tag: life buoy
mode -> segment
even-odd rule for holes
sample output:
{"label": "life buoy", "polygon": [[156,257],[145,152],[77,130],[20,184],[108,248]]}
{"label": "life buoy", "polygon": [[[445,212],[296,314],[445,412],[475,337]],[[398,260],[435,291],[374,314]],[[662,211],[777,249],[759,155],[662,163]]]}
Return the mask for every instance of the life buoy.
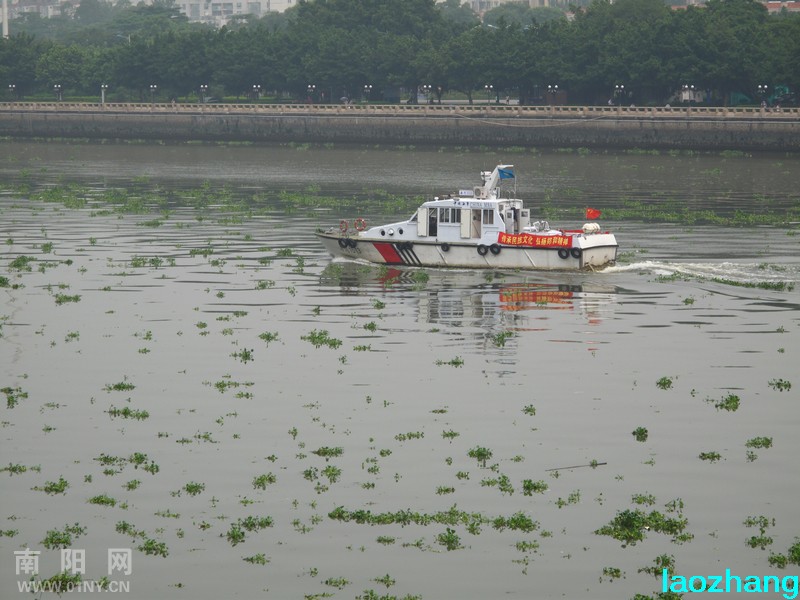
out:
{"label": "life buoy", "polygon": [[445,243],[441,244],[441,249],[443,252],[447,252],[450,250],[450,246],[448,243]]}
{"label": "life buoy", "polygon": [[340,221],[340,223],[339,228],[342,233],[346,232],[348,228],[348,222],[344,219]]}
{"label": "life buoy", "polygon": [[481,244],[477,246],[477,251],[479,255],[484,256],[486,255],[488,251],[488,247],[482,244]]}
{"label": "life buoy", "polygon": [[565,259],[569,258],[570,252],[566,249],[563,248],[558,250],[558,254],[560,258]]}
{"label": "life buoy", "polygon": [[347,238],[339,238],[338,241],[339,246],[343,249],[347,247],[349,243]]}
{"label": "life buoy", "polygon": [[500,245],[495,243],[491,245],[489,249],[493,255],[497,255],[501,252],[501,248]]}
{"label": "life buoy", "polygon": [[570,251],[571,256],[574,258],[578,259],[581,257],[582,253],[582,249],[580,248],[572,248]]}
{"label": "life buoy", "polygon": [[358,217],[354,222],[354,226],[357,231],[362,231],[366,229],[367,224],[365,219]]}

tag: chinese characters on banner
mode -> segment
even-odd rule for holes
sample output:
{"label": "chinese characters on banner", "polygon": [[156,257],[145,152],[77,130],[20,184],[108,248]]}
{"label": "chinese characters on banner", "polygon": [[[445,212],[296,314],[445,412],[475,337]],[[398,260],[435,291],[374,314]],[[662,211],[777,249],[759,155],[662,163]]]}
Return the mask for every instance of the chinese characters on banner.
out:
{"label": "chinese characters on banner", "polygon": [[498,243],[515,246],[521,246],[547,248],[570,248],[572,244],[571,236],[561,235],[546,235],[524,234],[508,234],[501,232],[498,236]]}

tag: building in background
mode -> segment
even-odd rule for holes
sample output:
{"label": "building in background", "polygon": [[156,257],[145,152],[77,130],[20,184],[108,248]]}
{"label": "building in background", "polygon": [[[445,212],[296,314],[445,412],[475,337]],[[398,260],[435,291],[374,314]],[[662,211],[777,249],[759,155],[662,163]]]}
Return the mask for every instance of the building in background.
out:
{"label": "building in background", "polygon": [[[269,13],[279,13],[296,5],[301,0],[175,0],[176,7],[191,21],[203,22],[219,27],[227,24],[230,19],[247,15],[260,18]],[[80,0],[4,0],[8,7],[8,22],[27,13],[37,13],[44,18],[60,16],[72,16],[80,5]],[[487,11],[512,2],[524,4],[531,8],[549,7],[567,10],[570,5],[580,6],[588,4],[591,0],[461,0],[466,4],[478,15],[482,17]],[[800,13],[800,0],[761,0],[771,15],[784,11]],[[703,5],[703,0],[668,0],[673,9],[684,8],[688,5]],[[145,4],[151,4],[153,0],[143,0]],[[135,5],[138,0],[131,0]]]}

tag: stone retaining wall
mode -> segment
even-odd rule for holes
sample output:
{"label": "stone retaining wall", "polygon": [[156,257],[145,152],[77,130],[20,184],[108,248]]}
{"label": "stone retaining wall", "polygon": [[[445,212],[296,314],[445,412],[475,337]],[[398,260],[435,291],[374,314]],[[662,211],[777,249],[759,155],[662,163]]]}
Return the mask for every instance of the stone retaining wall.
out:
{"label": "stone retaining wall", "polygon": [[800,151],[800,110],[790,109],[772,113],[756,109],[671,109],[596,107],[421,106],[413,107],[269,105],[139,105],[43,104],[11,103],[0,106],[0,137],[227,141],[464,146],[587,147],[665,149]]}

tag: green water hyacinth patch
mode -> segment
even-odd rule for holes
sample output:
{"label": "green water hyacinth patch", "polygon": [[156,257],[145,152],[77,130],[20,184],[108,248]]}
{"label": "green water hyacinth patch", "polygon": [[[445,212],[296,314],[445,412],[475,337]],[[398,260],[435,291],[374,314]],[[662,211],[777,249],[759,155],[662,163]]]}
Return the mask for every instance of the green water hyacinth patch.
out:
{"label": "green water hyacinth patch", "polygon": [[648,532],[652,531],[673,536],[673,541],[683,541],[686,537],[684,532],[689,520],[679,515],[675,517],[668,517],[658,511],[646,512],[638,508],[633,510],[628,509],[618,512],[611,522],[595,531],[595,534],[609,536],[622,542],[623,547],[631,546],[644,540]]}

